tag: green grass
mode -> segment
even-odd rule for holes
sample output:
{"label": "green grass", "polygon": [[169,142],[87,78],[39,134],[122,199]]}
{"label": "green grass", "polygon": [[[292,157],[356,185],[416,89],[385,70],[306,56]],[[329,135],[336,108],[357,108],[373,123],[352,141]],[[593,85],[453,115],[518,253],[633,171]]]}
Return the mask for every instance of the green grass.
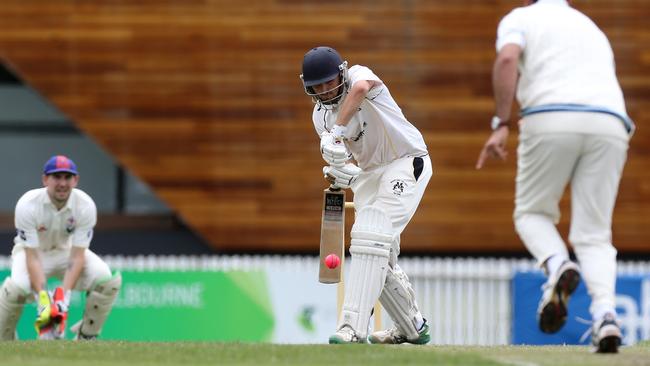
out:
{"label": "green grass", "polygon": [[650,365],[650,346],[647,342],[638,346],[623,348],[618,355],[592,355],[586,347],[566,346],[510,346],[488,347],[434,346],[324,345],[285,345],[195,342],[160,343],[102,341],[92,342],[52,341],[17,341],[0,343],[0,365],[41,366],[102,366],[109,365],[113,366],[218,365],[326,365],[330,366],[349,365],[393,366],[400,365],[513,365],[518,366],[551,365],[555,366],[568,365],[574,366],[587,365]]}

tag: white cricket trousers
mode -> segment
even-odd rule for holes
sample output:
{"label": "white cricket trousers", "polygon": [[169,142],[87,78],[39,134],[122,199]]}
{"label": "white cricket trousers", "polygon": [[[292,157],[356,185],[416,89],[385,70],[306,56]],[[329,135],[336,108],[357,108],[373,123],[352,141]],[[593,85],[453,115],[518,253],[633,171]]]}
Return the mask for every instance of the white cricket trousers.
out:
{"label": "white cricket trousers", "polygon": [[[98,256],[90,250],[86,248],[84,266],[81,274],[74,289],[81,291],[87,291],[92,289],[93,285],[112,276],[109,266]],[[56,278],[62,281],[69,262],[70,250],[55,249],[48,251],[39,251],[41,264],[46,278]],[[11,280],[18,286],[27,293],[31,293],[32,291],[26,263],[26,252],[22,249],[17,249],[12,252]]]}
{"label": "white cricket trousers", "polygon": [[353,186],[355,211],[359,210],[368,205],[379,207],[386,211],[393,225],[395,239],[392,245],[390,259],[390,264],[393,268],[400,251],[400,235],[413,216],[423,196],[426,187],[432,175],[432,167],[429,155],[422,157],[407,157],[398,159],[389,164],[362,173]]}
{"label": "white cricket trousers", "polygon": [[[612,135],[557,131],[557,128],[544,129],[531,126],[536,122],[526,118],[521,126],[518,150],[518,164],[514,218],[516,230],[527,248],[541,266],[551,255],[560,254],[568,257],[568,251],[555,225],[559,222],[560,216],[559,202],[567,185],[571,185],[571,215],[569,241],[573,247],[581,268],[582,275],[592,300],[591,313],[603,308],[615,309],[616,251],[612,244],[612,216],[620,180],[626,159],[628,144],[627,139]],[[593,114],[583,113],[560,114],[560,118],[594,118]],[[613,124],[621,124],[616,118],[606,115],[597,118],[607,120]],[[557,118],[552,111],[536,118]],[[571,125],[571,120],[561,121]]]}

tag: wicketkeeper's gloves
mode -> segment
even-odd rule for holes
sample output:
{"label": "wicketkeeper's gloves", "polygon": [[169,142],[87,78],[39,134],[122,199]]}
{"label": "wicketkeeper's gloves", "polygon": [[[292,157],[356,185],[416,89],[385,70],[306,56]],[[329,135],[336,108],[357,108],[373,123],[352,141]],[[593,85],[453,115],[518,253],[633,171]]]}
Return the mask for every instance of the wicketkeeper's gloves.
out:
{"label": "wicketkeeper's gloves", "polygon": [[37,333],[43,328],[49,324],[51,320],[51,314],[52,308],[50,299],[49,295],[46,290],[42,290],[38,293],[37,316],[35,326]]}

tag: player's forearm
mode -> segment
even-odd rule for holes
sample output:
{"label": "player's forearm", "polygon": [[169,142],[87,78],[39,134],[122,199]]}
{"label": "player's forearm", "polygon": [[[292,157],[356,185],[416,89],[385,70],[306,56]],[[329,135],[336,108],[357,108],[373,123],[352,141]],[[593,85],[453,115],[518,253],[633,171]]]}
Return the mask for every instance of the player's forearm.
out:
{"label": "player's forearm", "polygon": [[[499,54],[494,64],[493,71],[493,85],[496,109],[496,115],[503,120],[509,120],[513,101],[514,99],[518,76],[518,64],[519,50],[517,46],[506,46]],[[510,47],[517,47],[516,49],[508,48]]]}
{"label": "player's forearm", "polygon": [[355,83],[346,97],[342,105],[336,120],[337,125],[347,126],[347,125],[359,108],[369,91],[373,85],[370,81],[360,81]]}
{"label": "player's forearm", "polygon": [[35,249],[26,248],[26,263],[32,289],[37,293],[43,290],[45,287],[46,280],[40,260],[39,256]]}
{"label": "player's forearm", "polygon": [[63,286],[64,290],[70,290],[74,288],[77,282],[81,275],[84,265],[84,259],[85,261],[84,252],[85,249],[81,248],[75,248],[73,247],[70,258],[68,266],[64,275],[63,282]]}

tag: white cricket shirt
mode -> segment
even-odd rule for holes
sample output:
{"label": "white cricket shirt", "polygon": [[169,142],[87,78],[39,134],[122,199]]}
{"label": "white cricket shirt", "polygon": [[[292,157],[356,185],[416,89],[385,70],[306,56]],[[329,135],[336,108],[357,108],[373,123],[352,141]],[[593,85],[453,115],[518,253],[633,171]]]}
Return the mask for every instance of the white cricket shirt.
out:
{"label": "white cricket shirt", "polygon": [[[399,158],[411,156],[417,157],[427,155],[427,148],[421,133],[408,121],[384,84],[370,69],[364,66],[354,65],[349,69],[350,87],[356,82],[362,80],[379,82],[380,83],[371,89],[357,112],[348,123],[345,144],[362,170],[369,170],[387,164]],[[330,130],[336,122],[338,110],[321,109],[317,103],[313,111],[313,123],[319,136],[326,130]]]}
{"label": "white cricket shirt", "polygon": [[614,56],[608,40],[605,35],[587,16],[572,8],[563,0],[540,0],[533,5],[517,8],[512,11],[502,19],[498,27],[496,47],[498,52],[507,44],[518,44],[523,51],[519,66],[520,75],[517,92],[517,99],[522,109],[543,105],[564,104],[587,105],[606,108],[626,117],[623,94],[616,77]]}
{"label": "white cricket shirt", "polygon": [[60,211],[51,202],[45,187],[28,191],[18,201],[15,211],[15,223],[17,234],[14,240],[16,250],[24,247],[37,248],[44,251],[55,249],[67,249],[72,246],[87,248],[91,242],[97,214],[95,203],[89,195],[78,189],[72,189],[70,196],[66,204]]}

